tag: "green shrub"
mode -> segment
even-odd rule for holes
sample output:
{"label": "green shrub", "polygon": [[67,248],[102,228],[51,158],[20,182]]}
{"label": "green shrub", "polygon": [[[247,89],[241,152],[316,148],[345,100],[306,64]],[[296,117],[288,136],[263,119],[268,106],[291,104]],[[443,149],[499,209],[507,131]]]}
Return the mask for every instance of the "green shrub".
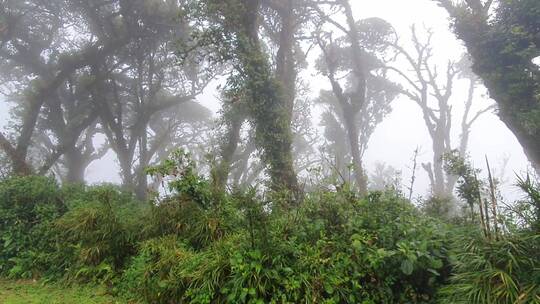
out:
{"label": "green shrub", "polygon": [[150,207],[143,220],[145,224],[143,231],[145,238],[152,238],[170,235],[174,235],[179,236],[192,247],[199,249],[209,245],[235,229],[237,222],[238,213],[230,202],[222,202],[221,205],[205,209],[198,204],[184,196],[176,195],[166,199],[158,204]]}
{"label": "green shrub", "polygon": [[220,277],[226,273],[220,265],[226,265],[227,256],[225,251],[219,251],[219,254],[212,255],[214,251],[210,250],[198,253],[190,249],[175,236],[172,235],[147,241],[143,245],[138,256],[133,259],[131,266],[124,274],[121,285],[121,289],[136,298],[142,297],[149,303],[182,303],[191,297],[192,302],[202,298],[209,299],[214,298],[213,293],[218,291],[216,287],[225,279]]}
{"label": "green shrub", "polygon": [[[460,220],[458,216],[460,214],[458,204],[453,198],[447,197],[442,197],[432,196],[427,199],[420,201],[420,210],[427,215],[432,217],[437,218],[446,222],[457,222]],[[463,206],[460,207],[463,209]]]}
{"label": "green shrub", "polygon": [[77,280],[106,283],[118,293],[132,299],[156,303],[438,303],[540,303],[540,238],[535,232],[537,187],[529,182],[527,200],[522,202],[525,217],[511,226],[503,226],[497,240],[486,240],[476,226],[466,226],[452,218],[450,225],[432,217],[450,213],[445,201],[431,200],[418,209],[394,191],[373,192],[363,199],[345,188],[338,191],[317,191],[306,194],[305,199],[293,207],[282,202],[284,196],[277,193],[263,197],[254,189],[229,193],[215,189],[204,177],[199,175],[185,154],[179,152],[174,159],[149,171],[169,177],[171,193],[148,206],[135,201],[132,194],[124,192],[113,186],[57,186],[54,181],[40,177],[14,178],[0,182],[0,274],[16,277],[66,278],[69,283]]}
{"label": "green shrub", "polygon": [[136,253],[136,246],[141,237],[143,205],[134,201],[132,194],[125,193],[112,186],[91,187],[79,194],[77,198],[69,202],[70,210],[63,216],[55,222],[55,229],[61,240],[61,251],[58,255],[59,262],[63,264],[68,275],[77,279],[99,282],[110,281],[122,268],[127,259]]}
{"label": "green shrub", "polygon": [[27,177],[13,177],[0,182],[0,275],[25,278],[38,276],[51,268],[48,264],[47,253],[54,250],[56,236],[52,232],[52,222],[58,218],[66,211],[66,207],[62,199],[60,191],[54,180],[44,177],[31,176]]}
{"label": "green shrub", "polygon": [[174,177],[169,180],[168,187],[172,193],[168,196],[152,205],[145,219],[144,233],[146,238],[155,238],[170,235],[175,235],[180,237],[193,248],[200,249],[209,245],[236,229],[239,224],[239,212],[233,198],[222,191],[217,191],[210,184],[207,179],[197,173],[194,162],[190,160],[190,155],[180,150],[173,153],[170,159],[166,160],[162,165],[148,169],[149,174]]}
{"label": "green shrub", "polygon": [[[446,254],[447,247],[445,243],[447,227],[438,221],[422,216],[410,203],[390,192],[375,192],[363,200],[353,199],[342,193],[326,193],[316,194],[312,200],[307,202],[307,210],[298,224],[297,238],[307,236],[305,241],[309,242],[309,248],[321,248],[316,253],[317,260],[330,261],[326,264],[318,264],[316,258],[305,265],[321,271],[320,282],[336,281],[331,290],[332,294],[331,298],[338,302],[357,302],[368,301],[365,303],[422,302],[431,298],[436,288],[448,274]],[[311,272],[310,277],[319,277]],[[332,270],[330,274],[324,272]]]}
{"label": "green shrub", "polygon": [[470,232],[456,236],[452,262],[454,269],[450,284],[440,290],[441,303],[476,303],[480,304],[487,303],[513,304],[526,303],[540,303],[540,236],[527,234],[508,236],[496,241],[487,240],[478,233],[474,238]]}
{"label": "green shrub", "polygon": [[217,193],[204,178],[196,174],[192,163],[185,160],[185,154],[178,154],[176,158],[151,171],[165,176],[170,173],[175,177],[169,185],[173,193],[151,208],[145,235],[153,238],[145,241],[120,280],[119,289],[135,298],[143,298],[150,303],[424,303],[432,301],[437,288],[450,275],[446,243],[448,227],[437,220],[424,216],[411,204],[392,192],[374,192],[365,199],[359,199],[350,191],[329,192],[322,191],[309,194],[303,203],[294,208],[280,202],[280,194],[270,196],[268,201],[256,196],[256,191],[238,191],[232,194]]}
{"label": "green shrub", "polygon": [[[146,241],[124,274],[120,286],[134,297],[142,297],[150,303],[399,303],[425,303],[431,301],[437,288],[449,274],[445,238],[446,227],[437,221],[423,216],[411,205],[395,195],[384,193],[374,193],[368,199],[360,200],[349,193],[336,193],[323,192],[313,194],[297,209],[290,210],[270,207],[280,204],[264,203],[250,195],[236,195],[237,207],[242,213],[238,226],[203,246],[195,245],[189,235],[180,232]],[[187,216],[178,225],[186,225],[197,222],[195,218]]]}

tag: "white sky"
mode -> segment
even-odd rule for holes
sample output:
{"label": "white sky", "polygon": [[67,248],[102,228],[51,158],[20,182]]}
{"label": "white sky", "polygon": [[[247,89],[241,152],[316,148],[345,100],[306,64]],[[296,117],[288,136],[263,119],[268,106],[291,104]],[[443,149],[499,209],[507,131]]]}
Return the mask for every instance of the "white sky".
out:
{"label": "white sky", "polygon": [[[420,112],[416,104],[406,98],[400,97],[393,103],[393,111],[378,127],[372,137],[364,160],[369,171],[376,162],[383,162],[403,171],[403,181],[406,185],[411,174],[411,159],[414,149],[419,145],[422,151],[418,162],[427,162],[432,160],[431,143]],[[430,0],[350,0],[357,19],[372,17],[380,17],[392,24],[400,36],[400,40],[405,43],[410,39],[410,25],[416,23],[419,28],[424,25],[433,29],[436,34],[433,38],[434,54],[443,62],[449,59],[458,59],[464,50],[460,43],[450,31],[447,16],[444,10],[438,7]],[[521,172],[527,169],[528,163],[519,144],[513,135],[494,114],[487,113],[474,124],[469,146],[471,157],[477,167],[484,168],[484,155],[488,156],[492,166],[497,168],[502,158],[509,158],[506,174],[510,185],[513,181],[514,172]],[[90,166],[87,172],[89,182],[119,181],[118,169],[113,153],[109,153],[106,157]],[[302,74],[302,78],[311,85],[313,96],[322,88],[328,87],[327,81],[314,74],[312,67]],[[217,98],[215,88],[209,88],[198,100],[203,104],[216,112],[220,109]],[[426,195],[428,187],[427,176],[420,167],[417,172],[417,181],[415,185],[415,195]],[[459,104],[462,104],[467,92],[465,86],[459,85],[455,88],[454,105],[455,118],[461,118]],[[4,125],[8,116],[6,104],[0,103],[0,126]],[[475,102],[475,107],[483,108],[493,102],[480,95]],[[505,196],[514,199],[519,194],[514,188],[506,186]],[[455,126],[459,128],[456,120]]]}

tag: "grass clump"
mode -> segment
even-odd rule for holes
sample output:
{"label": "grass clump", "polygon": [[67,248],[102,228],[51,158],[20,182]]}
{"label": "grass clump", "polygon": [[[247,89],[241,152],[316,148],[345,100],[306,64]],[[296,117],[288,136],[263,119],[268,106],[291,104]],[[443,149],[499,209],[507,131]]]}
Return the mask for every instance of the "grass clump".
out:
{"label": "grass clump", "polygon": [[0,303],[5,304],[122,304],[129,303],[122,299],[115,298],[107,294],[107,291],[102,288],[85,286],[73,286],[69,287],[54,285],[45,285],[29,280],[10,281],[0,280]]}

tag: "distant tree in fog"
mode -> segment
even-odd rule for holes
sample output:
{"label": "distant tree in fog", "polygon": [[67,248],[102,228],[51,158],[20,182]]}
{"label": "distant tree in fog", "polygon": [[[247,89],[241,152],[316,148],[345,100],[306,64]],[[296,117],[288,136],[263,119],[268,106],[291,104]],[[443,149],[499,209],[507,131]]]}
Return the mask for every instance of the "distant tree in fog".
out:
{"label": "distant tree in fog", "polygon": [[[403,86],[400,92],[416,103],[421,111],[424,122],[432,142],[433,158],[431,162],[423,163],[422,167],[428,175],[431,185],[432,195],[439,197],[451,197],[457,179],[444,173],[442,156],[455,149],[459,149],[461,154],[465,155],[467,148],[472,125],[481,115],[491,110],[490,106],[471,114],[473,101],[475,97],[475,90],[479,84],[477,79],[470,71],[466,58],[457,63],[453,61],[448,61],[444,69],[432,62],[434,55],[432,41],[432,32],[427,29],[425,40],[421,40],[417,34],[415,26],[411,27],[412,39],[412,51],[400,45],[394,44],[399,56],[404,59],[407,69],[399,69],[392,67],[387,68],[402,79]],[[468,80],[468,93],[464,105],[464,113],[461,119],[461,133],[459,142],[455,147],[451,137],[453,118],[452,106],[456,81],[460,77]]]}
{"label": "distant tree in fog", "polygon": [[[182,1],[159,2],[147,0],[125,1],[74,1],[52,0],[48,1],[7,1],[0,9],[1,32],[0,37],[0,62],[3,93],[14,106],[9,134],[0,134],[0,146],[9,160],[13,171],[18,174],[45,174],[52,169],[68,182],[83,182],[85,168],[111,148],[118,157],[124,186],[133,190],[138,189],[141,199],[146,189],[146,178],[144,167],[149,164],[155,150],[148,142],[155,142],[153,136],[159,133],[149,129],[149,123],[163,113],[193,99],[205,86],[212,74],[193,61],[178,67],[173,44],[187,36],[189,31],[186,22],[177,17]],[[101,133],[108,139],[103,147],[94,147],[94,137]],[[159,135],[177,140],[174,135]]]}
{"label": "distant tree in fog", "polygon": [[[397,87],[386,78],[384,68],[384,55],[390,41],[395,38],[395,34],[391,26],[386,21],[376,18],[367,19],[358,21],[354,19],[351,7],[348,1],[342,1],[335,4],[325,4],[313,7],[319,14],[320,21],[314,38],[321,50],[322,54],[317,65],[319,72],[328,78],[332,87],[332,92],[322,92],[319,101],[327,106],[322,118],[326,129],[325,133],[329,149],[338,162],[337,169],[343,171],[348,165],[352,163],[355,185],[362,194],[367,192],[367,178],[362,161],[362,155],[366,148],[370,137],[376,126],[391,109],[390,104],[397,94]],[[326,14],[333,9],[342,12],[347,22],[343,26]],[[325,26],[335,26],[342,36],[336,38],[332,31],[325,30]]]}

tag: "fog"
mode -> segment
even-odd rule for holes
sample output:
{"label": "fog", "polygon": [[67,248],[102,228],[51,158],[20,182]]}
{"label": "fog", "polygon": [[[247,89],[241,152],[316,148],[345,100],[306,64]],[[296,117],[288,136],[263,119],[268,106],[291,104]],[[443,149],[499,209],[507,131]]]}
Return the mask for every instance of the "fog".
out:
{"label": "fog", "polygon": [[[420,164],[433,161],[432,141],[422,117],[422,111],[415,102],[403,94],[399,94],[391,103],[392,111],[378,123],[367,143],[367,148],[362,157],[368,177],[376,170],[378,163],[393,167],[401,173],[402,189],[406,193],[412,175],[413,155],[416,148],[419,150],[413,196],[429,196],[431,190],[428,176]],[[411,26],[415,24],[421,39],[426,37],[426,29],[431,29],[433,33],[431,44],[433,51],[432,63],[442,71],[449,60],[458,61],[467,52],[462,42],[458,40],[450,27],[450,21],[447,12],[433,1],[427,0],[404,1],[400,0],[387,0],[367,1],[351,0],[355,20],[375,17],[384,19],[391,24],[400,44],[407,48],[411,47]],[[502,184],[501,191],[506,199],[515,199],[519,194],[512,187],[515,173],[524,173],[530,166],[520,144],[514,135],[499,118],[495,108],[481,115],[472,125],[467,152],[474,166],[484,170],[486,155]],[[317,71],[315,63],[321,52],[316,47],[308,53],[306,60],[307,66],[299,72],[299,81],[306,85],[307,91],[300,97],[311,102],[309,107],[312,116],[310,121],[319,139],[313,153],[317,154],[324,143],[322,136],[324,129],[321,120],[325,107],[312,101],[318,98],[321,89],[328,90],[332,88],[327,78]],[[101,158],[91,162],[85,172],[85,180],[89,183],[111,182],[121,184],[121,169],[115,152],[110,148]],[[212,80],[194,100],[212,111],[213,128],[214,134],[218,134],[218,123],[222,114],[222,88],[226,86],[226,77],[222,75],[213,75],[217,78]],[[457,147],[460,136],[459,126],[468,92],[467,81],[460,79],[456,79],[450,100],[452,112],[451,122],[453,127],[451,134],[452,146]],[[489,97],[486,89],[480,84],[474,94],[472,113],[496,104]],[[6,128],[9,121],[18,119],[9,115],[14,104],[3,101],[0,105],[0,117],[4,132],[8,133],[13,131]],[[404,71],[408,69],[406,62],[401,59],[397,59],[390,64]],[[93,143],[98,146],[106,142],[104,134],[99,132],[94,136]],[[402,85],[403,81],[398,75],[389,73],[389,79]],[[201,140],[210,140],[215,147],[217,136]],[[217,153],[209,144],[206,152]],[[344,21],[343,16],[338,16],[336,20]],[[206,150],[199,144],[195,149]],[[10,68],[9,65],[2,65],[2,69]],[[75,30],[69,30],[73,35],[77,35]],[[10,87],[10,93],[16,93]]]}

